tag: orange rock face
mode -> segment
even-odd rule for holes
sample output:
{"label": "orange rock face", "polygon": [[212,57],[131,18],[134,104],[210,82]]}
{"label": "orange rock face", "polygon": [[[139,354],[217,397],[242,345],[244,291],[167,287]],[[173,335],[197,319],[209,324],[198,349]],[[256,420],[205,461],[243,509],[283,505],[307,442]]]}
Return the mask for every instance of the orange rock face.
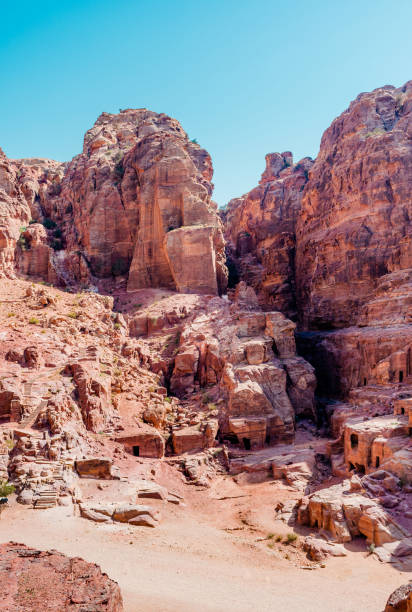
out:
{"label": "orange rock face", "polygon": [[[43,159],[9,160],[0,149],[0,277],[14,277],[16,273],[56,283],[60,280],[56,272],[57,256],[55,251],[63,247],[60,229],[44,215],[45,209],[41,204],[58,191],[58,184],[61,178],[64,165],[50,160]],[[45,219],[50,223],[49,230],[39,224],[29,225],[31,223]]]}
{"label": "orange rock face", "polygon": [[[197,313],[181,332],[170,383],[170,390],[179,397],[189,397],[199,385],[205,388],[203,401],[210,406],[212,414],[218,405],[219,437],[248,449],[259,448],[279,440],[292,440],[294,435],[295,414],[312,417],[314,413],[314,390],[316,382],[312,367],[303,359],[296,355],[294,332],[295,324],[279,312],[263,312],[256,306],[257,298],[253,290],[242,282],[238,284],[234,303],[217,298],[210,300],[205,309]],[[201,432],[190,429],[186,432],[179,432],[174,441],[175,452],[182,452],[185,442],[204,446],[206,430]],[[214,428],[212,419],[208,427]],[[217,404],[212,402],[212,398],[216,399]]]}
{"label": "orange rock face", "polygon": [[274,306],[291,318],[297,319],[301,336],[299,345],[305,357],[316,367],[319,394],[345,396],[353,387],[410,382],[412,374],[411,356],[412,342],[410,327],[412,312],[412,235],[410,229],[412,210],[412,81],[398,89],[388,86],[360,95],[324,133],[319,154],[314,163],[306,159],[293,167],[287,154],[267,155],[267,168],[258,187],[242,198],[230,202],[224,216],[228,249],[240,275],[258,290],[260,302],[265,310]]}
{"label": "orange rock face", "polygon": [[[217,294],[225,290],[227,281],[222,230],[215,203],[211,202],[213,168],[210,157],[206,151],[190,141],[178,122],[165,115],[140,109],[123,111],[118,115],[103,113],[85,136],[83,152],[66,165],[48,160],[8,160],[2,152],[0,183],[3,226],[0,247],[3,273],[13,274],[17,266],[21,274],[67,285],[79,284],[98,285],[101,280],[126,280],[129,291],[147,287],[163,287],[184,292]],[[19,241],[19,230],[26,227],[30,220],[42,222],[47,231],[30,229]]]}
{"label": "orange rock face", "polygon": [[295,232],[297,217],[300,211],[303,189],[307,181],[308,173],[314,161],[307,157],[294,165],[291,152],[275,153],[266,155],[266,167],[258,186],[240,198],[231,200],[223,215],[225,222],[225,236],[228,243],[228,252],[231,269],[257,291],[261,305],[265,310],[278,309],[291,319],[296,319],[295,280]]}
{"label": "orange rock face", "polygon": [[85,136],[83,152],[69,163],[61,184],[60,193],[48,199],[50,213],[62,229],[66,240],[65,265],[75,280],[87,282],[126,277],[129,291],[147,287],[163,287],[183,291],[215,294],[225,289],[226,273],[222,235],[215,206],[211,201],[212,186],[210,182],[213,171],[210,157],[205,150],[188,140],[187,135],[176,120],[143,109],[122,111],[118,116],[103,113]]}
{"label": "orange rock face", "polygon": [[403,309],[398,293],[397,305],[388,306],[381,285],[405,285],[405,297],[410,305],[411,294],[410,271],[412,264],[412,238],[410,227],[412,212],[412,81],[404,86],[398,89],[388,86],[358,96],[345,112],[333,122],[323,135],[319,154],[309,174],[297,226],[296,284],[301,322],[304,328],[338,328],[356,324],[361,320],[379,317],[379,311],[387,312],[392,307],[397,317]]}

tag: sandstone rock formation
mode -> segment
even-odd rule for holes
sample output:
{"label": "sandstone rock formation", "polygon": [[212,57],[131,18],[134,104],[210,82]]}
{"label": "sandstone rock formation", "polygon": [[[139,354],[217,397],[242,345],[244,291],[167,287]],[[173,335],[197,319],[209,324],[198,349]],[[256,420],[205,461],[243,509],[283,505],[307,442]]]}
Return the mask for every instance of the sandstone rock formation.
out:
{"label": "sandstone rock formation", "polygon": [[[228,294],[221,220],[211,199],[212,164],[209,155],[187,136],[176,120],[142,109],[121,111],[117,116],[103,113],[85,137],[83,152],[66,165],[48,160],[9,160],[0,155],[0,332],[0,476],[14,483],[19,502],[39,510],[61,504],[73,510],[77,503],[82,517],[98,522],[156,527],[159,519],[155,504],[183,506],[181,494],[169,494],[170,473],[180,487],[219,489],[212,480],[221,474],[225,491],[272,480],[273,491],[286,493],[276,507],[276,518],[328,532],[328,542],[310,536],[304,544],[310,558],[319,560],[345,551],[330,539],[343,543],[362,535],[376,556],[405,570],[412,565],[412,441],[412,277],[410,224],[412,84],[397,90],[388,86],[359,96],[325,133],[317,161],[306,158],[294,165],[291,153],[269,154],[259,187],[230,203],[223,215],[231,285]],[[140,498],[154,498],[154,507],[139,505]],[[65,292],[34,282],[65,286]],[[316,367],[319,401],[315,403]]]}
{"label": "sandstone rock formation", "polygon": [[6,157],[0,148],[0,276],[13,277],[15,272],[15,250],[21,227],[30,220],[31,216],[30,210],[21,191],[17,185],[17,174],[16,170]]}
{"label": "sandstone rock formation", "polygon": [[144,526],[154,528],[158,524],[161,514],[150,506],[129,504],[117,505],[115,503],[109,504],[100,504],[92,503],[90,504],[80,504],[80,512],[82,517],[96,522],[107,523],[117,522],[126,523],[136,526]]}
{"label": "sandstone rock formation", "polygon": [[295,274],[295,256],[296,244],[295,235],[297,218],[300,211],[302,195],[313,161],[308,157],[294,164],[291,152],[266,154],[266,167],[258,186],[245,195],[230,202],[222,215],[225,223],[225,234],[231,271],[235,280],[238,275],[257,291],[261,305],[265,310],[270,309],[279,310],[296,321]]}
{"label": "sandstone rock formation", "polygon": [[[213,171],[210,155],[190,140],[178,122],[165,115],[140,109],[123,111],[118,115],[103,113],[85,136],[83,152],[67,164],[44,160],[9,160],[1,153],[2,173],[3,240],[1,268],[11,275],[17,266],[21,274],[65,285],[98,283],[103,279],[110,280],[127,277],[129,291],[145,287],[166,287],[185,292],[218,294],[225,290],[227,279],[222,232],[215,205],[211,200]],[[41,222],[46,229],[37,226],[25,229],[30,220]]]}
{"label": "sandstone rock formation", "polygon": [[[264,289],[266,281],[286,279],[286,300],[278,299],[277,308],[290,316],[297,312],[300,335],[298,349],[315,366],[319,381],[318,392],[324,396],[345,396],[354,386],[408,382],[412,374],[411,357],[412,336],[410,331],[412,290],[411,262],[412,258],[410,225],[411,211],[411,179],[412,81],[400,88],[387,86],[360,95],[324,133],[319,154],[314,163],[304,160],[295,166],[286,167],[291,160],[286,154],[267,155],[267,168],[258,187],[242,198],[232,201],[224,214],[226,236],[229,242],[229,254],[238,265],[239,276],[257,287],[263,308],[271,307],[274,299]],[[279,260],[279,245],[286,232],[296,254],[286,271]],[[278,248],[275,254],[266,248],[273,244]],[[289,219],[288,230],[282,223]],[[274,189],[274,200],[270,195]]]}
{"label": "sandstone rock formation", "polygon": [[[13,277],[16,272],[55,283],[61,280],[56,272],[56,251],[63,246],[62,235],[56,224],[49,219],[42,204],[50,196],[56,193],[63,171],[64,165],[47,159],[35,159],[9,160],[0,149],[1,172],[0,177],[0,220],[1,233],[0,250],[0,276]],[[49,231],[37,223],[32,227],[29,223],[43,220]]]}
{"label": "sandstone rock formation", "polygon": [[314,365],[317,373],[319,395],[324,396],[346,397],[349,391],[354,388],[381,385],[405,385],[412,381],[412,325],[389,326],[351,327],[339,330],[320,332],[300,332],[298,338],[299,352]]}
{"label": "sandstone rock formation", "polygon": [[99,566],[87,562],[79,558],[70,558],[56,551],[40,551],[12,542],[0,545],[1,560],[0,575],[2,587],[0,595],[0,609],[12,612],[22,612],[26,610],[39,610],[44,609],[79,612],[83,610],[95,610],[111,612],[122,612],[123,604],[119,586],[105,574],[101,570]]}
{"label": "sandstone rock formation", "polygon": [[[212,410],[216,407],[212,400],[215,395],[219,402],[219,436],[241,444],[246,449],[262,447],[266,443],[293,439],[295,414],[314,417],[313,395],[316,382],[311,366],[296,354],[294,331],[295,325],[278,312],[263,312],[258,308],[255,292],[243,282],[238,285],[233,305],[219,298],[208,301],[206,312],[196,313],[182,331],[169,386],[174,393],[183,397],[194,392],[196,385],[205,388],[207,405],[209,395]],[[200,449],[205,446],[205,435],[213,439],[218,431],[211,420],[200,433],[197,445]],[[175,452],[182,452],[182,431],[174,435]],[[193,436],[196,432],[188,430],[186,435]]]}
{"label": "sandstone rock formation", "polygon": [[412,583],[408,583],[400,587],[393,592],[388,599],[384,612],[412,612]]}
{"label": "sandstone rock formation", "polygon": [[[410,228],[412,209],[411,192],[412,134],[412,81],[400,88],[386,86],[358,96],[344,113],[333,122],[323,135],[319,154],[309,174],[309,180],[305,188],[296,231],[297,247],[296,264],[297,296],[303,328],[337,328],[357,324],[360,317],[368,319],[372,314],[367,305],[369,301],[379,299],[382,309],[386,309],[387,298],[382,293],[383,285],[406,283],[403,298],[410,302],[410,269],[412,265],[412,242]],[[396,317],[408,315],[399,297],[394,311]]]}

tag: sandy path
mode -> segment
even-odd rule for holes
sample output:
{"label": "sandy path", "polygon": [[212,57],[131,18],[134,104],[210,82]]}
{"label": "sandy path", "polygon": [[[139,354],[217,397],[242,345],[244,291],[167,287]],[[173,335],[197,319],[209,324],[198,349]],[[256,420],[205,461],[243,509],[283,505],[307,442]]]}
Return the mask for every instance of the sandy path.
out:
{"label": "sandy path", "polygon": [[350,552],[347,558],[329,560],[326,568],[313,571],[302,570],[232,535],[197,521],[190,514],[183,517],[177,510],[156,529],[132,528],[122,525],[108,526],[95,524],[80,518],[71,516],[67,508],[57,508],[44,511],[35,511],[16,505],[5,512],[0,522],[0,542],[12,540],[43,549],[54,548],[72,556],[79,556],[97,563],[113,578],[119,582],[123,594],[126,612],[219,612],[225,610],[241,612],[274,612],[286,610],[290,612],[381,612],[390,592],[411,577],[358,552]]}

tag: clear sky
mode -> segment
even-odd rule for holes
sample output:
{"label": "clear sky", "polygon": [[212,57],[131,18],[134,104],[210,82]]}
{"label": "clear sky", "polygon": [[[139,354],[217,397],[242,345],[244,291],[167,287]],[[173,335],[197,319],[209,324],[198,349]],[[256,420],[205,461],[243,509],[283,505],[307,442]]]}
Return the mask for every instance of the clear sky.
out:
{"label": "clear sky", "polygon": [[215,171],[215,200],[221,205],[255,186],[264,168],[264,155],[269,152],[291,150],[296,160],[307,155],[316,156],[323,131],[357,94],[389,83],[399,86],[412,78],[412,0],[207,0],[69,0],[5,1],[1,2],[0,33],[0,145],[9,157],[41,156],[66,161],[81,151],[84,133],[102,111],[117,112],[119,108],[146,108],[178,118],[191,138],[196,138],[212,155]]}

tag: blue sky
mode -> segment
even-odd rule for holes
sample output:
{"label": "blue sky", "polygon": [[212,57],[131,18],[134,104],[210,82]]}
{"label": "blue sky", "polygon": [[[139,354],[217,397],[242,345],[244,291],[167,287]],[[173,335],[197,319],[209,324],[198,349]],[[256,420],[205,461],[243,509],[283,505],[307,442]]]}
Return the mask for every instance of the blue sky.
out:
{"label": "blue sky", "polygon": [[220,205],[256,186],[264,167],[264,157],[267,152],[291,150],[296,160],[307,155],[316,156],[323,131],[357,94],[388,83],[399,86],[412,78],[412,0],[385,1],[381,0],[305,0],[247,0],[174,0],[72,0],[3,2],[0,24],[0,145],[9,157],[41,156],[66,161],[81,151],[84,133],[102,111],[117,112],[119,108],[146,108],[168,114],[180,120],[185,130],[211,153],[214,165],[215,199]]}

